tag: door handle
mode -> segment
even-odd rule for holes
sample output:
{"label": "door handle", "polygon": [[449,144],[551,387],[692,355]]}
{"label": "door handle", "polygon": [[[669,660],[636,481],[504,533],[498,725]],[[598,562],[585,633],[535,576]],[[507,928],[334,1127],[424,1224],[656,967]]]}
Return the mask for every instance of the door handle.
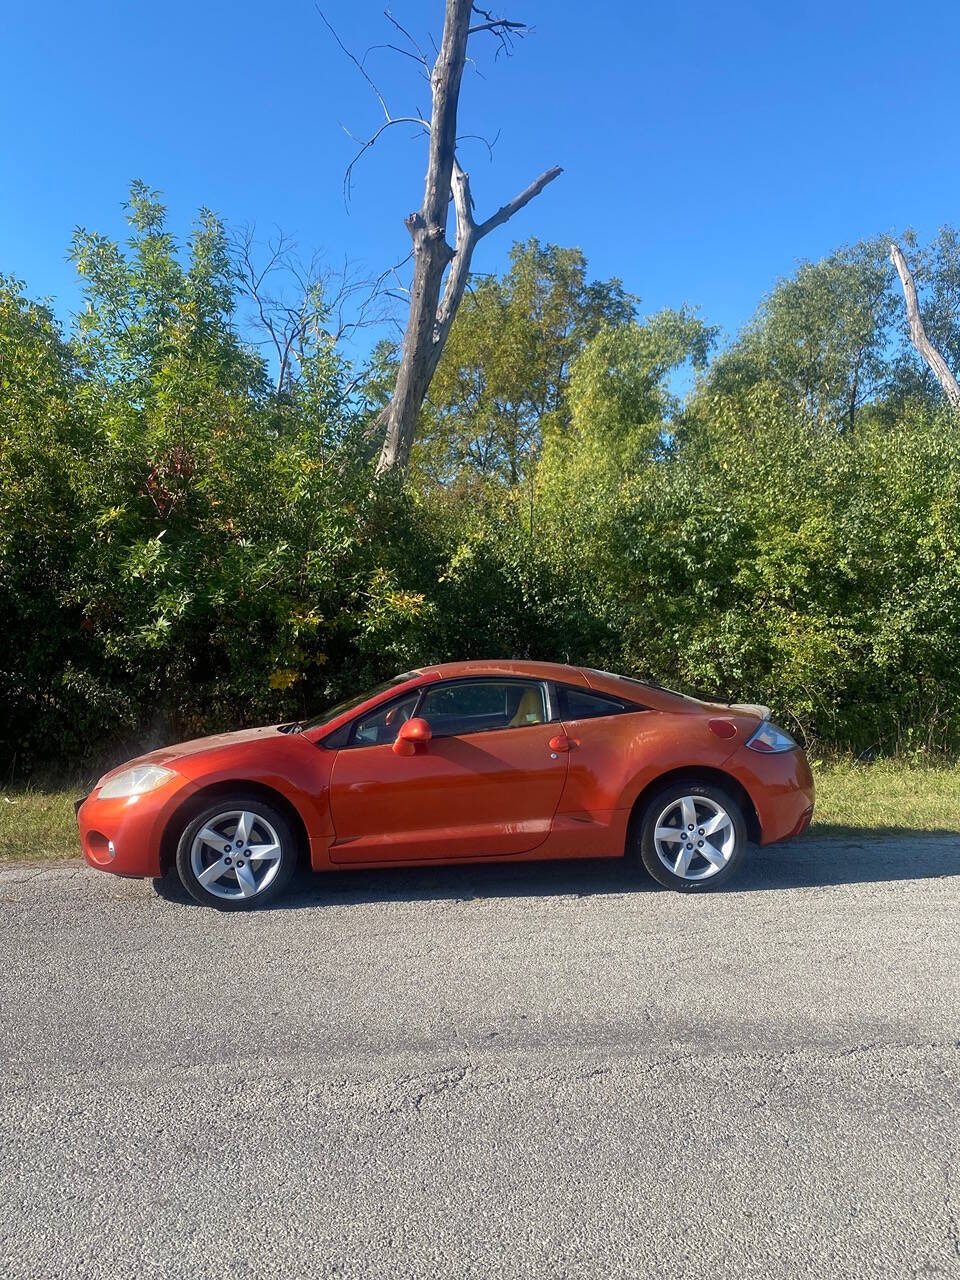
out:
{"label": "door handle", "polygon": [[552,752],[569,752],[575,744],[574,740],[570,739],[566,734],[558,734],[551,738],[548,744]]}

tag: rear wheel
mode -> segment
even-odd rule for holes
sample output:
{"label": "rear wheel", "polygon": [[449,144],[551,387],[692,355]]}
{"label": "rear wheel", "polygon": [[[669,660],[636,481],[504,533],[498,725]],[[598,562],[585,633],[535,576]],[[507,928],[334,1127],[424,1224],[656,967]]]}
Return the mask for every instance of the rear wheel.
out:
{"label": "rear wheel", "polygon": [[682,892],[696,892],[722,887],[737,873],[747,853],[747,833],[740,806],[728,792],[715,784],[691,782],[672,784],[652,797],[642,817],[638,834],[640,859],[651,876],[664,886]]}
{"label": "rear wheel", "polygon": [[295,869],[297,852],[295,836],[286,817],[267,803],[239,795],[222,797],[199,813],[184,829],[177,848],[176,863],[180,881],[196,902],[222,910],[243,910],[261,906],[275,897],[288,883]]}

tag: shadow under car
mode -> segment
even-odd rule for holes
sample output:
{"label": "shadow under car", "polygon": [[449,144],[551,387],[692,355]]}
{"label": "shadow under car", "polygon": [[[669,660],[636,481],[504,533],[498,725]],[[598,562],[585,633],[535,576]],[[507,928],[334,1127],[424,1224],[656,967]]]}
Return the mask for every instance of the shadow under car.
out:
{"label": "shadow under car", "polygon": [[[333,904],[355,904],[392,901],[472,900],[513,897],[589,896],[607,894],[645,892],[667,893],[639,867],[620,858],[506,863],[481,861],[455,866],[426,865],[375,870],[349,870],[313,873],[302,869],[287,892],[265,910],[304,909]],[[761,848],[753,847],[740,875],[718,893],[742,893],[933,878],[960,875],[960,833],[953,831],[921,831],[892,828],[831,828],[829,834],[810,833],[800,838]],[[153,883],[161,897],[184,905],[197,906],[173,872]]]}

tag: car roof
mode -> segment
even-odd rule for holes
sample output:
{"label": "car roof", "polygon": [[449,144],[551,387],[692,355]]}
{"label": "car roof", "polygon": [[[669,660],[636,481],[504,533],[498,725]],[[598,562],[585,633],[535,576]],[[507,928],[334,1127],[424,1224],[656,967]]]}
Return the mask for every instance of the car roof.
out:
{"label": "car roof", "polygon": [[696,700],[654,684],[647,683],[632,677],[595,669],[565,664],[522,659],[491,659],[445,663],[422,667],[410,676],[421,682],[487,676],[527,677],[589,688],[655,709],[688,712],[703,705]]}
{"label": "car roof", "polygon": [[565,683],[589,686],[589,682],[582,668],[564,664],[520,659],[492,659],[454,662],[430,665],[420,668],[421,674],[428,677],[445,680],[456,678],[496,676],[530,677],[542,680],[552,680]]}
{"label": "car roof", "polygon": [[418,686],[442,680],[480,678],[493,676],[529,678],[585,687],[618,696],[639,705],[661,710],[688,711],[705,705],[690,698],[632,678],[594,669],[564,664],[523,659],[486,659],[432,664],[412,669],[397,678],[393,686],[383,690],[367,701],[345,711],[334,720],[306,731],[308,739],[320,741],[357,716]]}
{"label": "car roof", "polygon": [[419,682],[490,676],[527,677],[589,688],[662,710],[688,710],[700,705],[696,700],[654,684],[631,677],[597,669],[550,662],[522,659],[486,659],[435,664],[422,667],[411,673],[411,679]]}

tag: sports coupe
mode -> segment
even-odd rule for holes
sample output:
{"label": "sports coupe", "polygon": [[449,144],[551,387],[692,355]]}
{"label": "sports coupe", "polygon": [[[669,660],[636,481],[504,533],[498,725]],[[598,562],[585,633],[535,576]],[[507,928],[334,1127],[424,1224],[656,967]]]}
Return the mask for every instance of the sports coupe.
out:
{"label": "sports coupe", "polygon": [[256,908],[279,895],[301,861],[316,870],[592,857],[637,859],[660,884],[689,893],[728,884],[747,856],[748,841],[767,844],[800,834],[810,822],[814,799],[812,776],[802,750],[762,706],[705,702],[623,676],[581,667],[526,661],[475,661],[430,666],[403,674],[310,720],[207,737],[150,752],[106,774],[76,808],[83,851],[90,866],[125,876],[160,877],[174,866],[185,888],[199,903],[224,910]]}

